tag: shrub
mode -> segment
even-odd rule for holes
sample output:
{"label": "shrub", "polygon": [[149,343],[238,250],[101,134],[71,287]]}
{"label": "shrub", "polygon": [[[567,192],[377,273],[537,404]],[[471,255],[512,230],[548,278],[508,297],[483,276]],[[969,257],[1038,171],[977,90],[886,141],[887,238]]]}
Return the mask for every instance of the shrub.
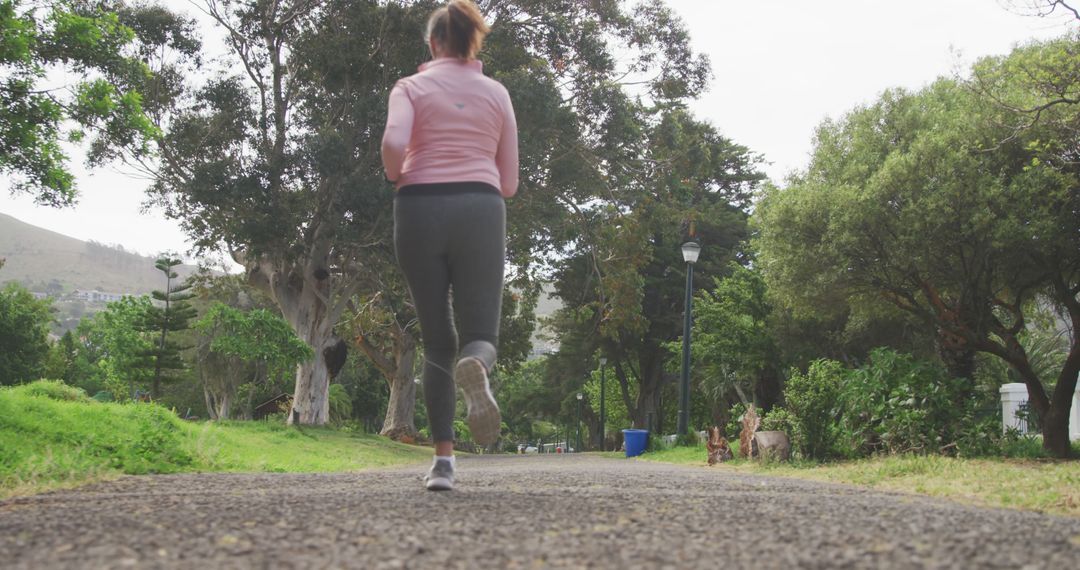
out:
{"label": "shrub", "polygon": [[330,420],[334,422],[342,422],[349,419],[352,414],[352,401],[345,388],[340,384],[333,384],[329,386],[328,400]]}
{"label": "shrub", "polygon": [[881,452],[893,454],[955,452],[964,426],[972,427],[976,424],[973,410],[969,409],[972,399],[965,380],[951,378],[939,363],[920,359],[885,348],[872,350],[868,364],[848,374],[840,399],[844,410],[842,425],[844,438],[850,453],[861,456]]}
{"label": "shrub", "polygon": [[783,407],[777,406],[765,415],[761,423],[760,431],[781,431],[789,435],[789,437],[794,438],[797,421],[796,417],[789,411]]}
{"label": "shrub", "polygon": [[793,371],[785,389],[785,407],[790,415],[792,446],[805,458],[822,460],[836,455],[838,450],[840,406],[838,402],[844,380],[848,372],[840,362],[822,359],[812,362],[806,374]]}

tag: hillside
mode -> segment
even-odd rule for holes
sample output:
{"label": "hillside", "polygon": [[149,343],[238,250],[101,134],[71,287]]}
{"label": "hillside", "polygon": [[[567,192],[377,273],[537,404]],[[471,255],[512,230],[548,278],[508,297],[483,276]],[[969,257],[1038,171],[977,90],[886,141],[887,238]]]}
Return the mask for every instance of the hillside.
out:
{"label": "hillside", "polygon": [[[144,294],[156,289],[164,289],[163,274],[154,268],[154,258],[125,251],[121,248],[83,241],[25,223],[11,216],[0,213],[0,258],[7,258],[0,272],[0,284],[12,281],[20,282],[34,290],[44,291],[44,285],[56,280],[65,294],[78,289],[130,294]],[[194,272],[196,267],[185,265],[175,268],[182,279]]]}

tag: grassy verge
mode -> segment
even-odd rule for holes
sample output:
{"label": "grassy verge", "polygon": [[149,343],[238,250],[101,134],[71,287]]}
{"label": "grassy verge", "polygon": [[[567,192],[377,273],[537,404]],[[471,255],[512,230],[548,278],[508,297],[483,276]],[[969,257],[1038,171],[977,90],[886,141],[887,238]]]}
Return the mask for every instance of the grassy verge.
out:
{"label": "grassy verge", "polygon": [[[972,459],[931,456],[887,456],[853,461],[823,464],[796,461],[789,463],[765,463],[737,460],[713,468],[748,473],[776,475],[827,482],[852,484],[874,489],[934,496],[973,505],[1022,509],[1061,515],[1080,516],[1080,461],[1066,461],[1043,459],[980,458]],[[675,448],[646,453],[640,458],[647,460],[707,467],[707,454],[703,446]]]}
{"label": "grassy verge", "polygon": [[346,471],[418,462],[430,457],[430,450],[396,443],[377,436],[348,433],[326,428],[288,428],[282,425],[262,422],[187,423],[162,407],[149,404],[115,404],[94,402],[79,391],[58,383],[40,382],[20,387],[0,389],[0,499],[68,487],[127,474],[215,471],[313,472]]}

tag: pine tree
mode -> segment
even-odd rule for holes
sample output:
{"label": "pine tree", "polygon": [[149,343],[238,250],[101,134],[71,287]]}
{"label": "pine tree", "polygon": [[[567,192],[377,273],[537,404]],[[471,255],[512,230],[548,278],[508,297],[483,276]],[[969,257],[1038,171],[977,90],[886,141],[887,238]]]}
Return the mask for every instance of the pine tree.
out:
{"label": "pine tree", "polygon": [[180,353],[186,348],[169,339],[169,334],[189,329],[191,320],[198,312],[187,301],[194,296],[187,292],[191,285],[185,284],[172,285],[178,275],[172,269],[183,261],[165,255],[155,261],[155,267],[166,275],[166,287],[164,291],[156,290],[150,294],[156,303],[147,310],[145,317],[143,331],[159,334],[152,349],[145,353],[154,369],[151,391],[152,398],[156,399],[160,397],[162,382],[174,379],[167,371],[180,371],[186,368]]}

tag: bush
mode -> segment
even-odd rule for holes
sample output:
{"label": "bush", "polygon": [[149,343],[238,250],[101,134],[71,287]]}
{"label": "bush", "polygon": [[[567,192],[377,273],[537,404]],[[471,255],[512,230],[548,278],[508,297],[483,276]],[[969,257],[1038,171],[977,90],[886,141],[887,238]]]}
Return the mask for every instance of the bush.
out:
{"label": "bush", "polygon": [[79,388],[68,385],[61,381],[55,380],[39,380],[29,384],[11,389],[14,393],[21,393],[30,396],[38,396],[63,401],[81,401],[85,402],[90,400],[85,391]]}
{"label": "bush", "polygon": [[767,413],[761,422],[760,431],[781,431],[789,435],[789,437],[794,438],[797,421],[796,417],[789,411],[783,407],[777,406]]}
{"label": "bush", "polygon": [[790,416],[792,446],[805,458],[823,460],[838,454],[839,426],[840,413],[839,398],[845,378],[848,372],[840,362],[822,359],[812,362],[806,374],[793,371],[785,389],[785,407]]}
{"label": "bush", "polygon": [[98,392],[91,398],[94,400],[100,402],[111,402],[116,401],[112,393],[108,391],[103,390]]}
{"label": "bush", "polygon": [[863,456],[881,452],[892,454],[955,452],[963,424],[973,424],[974,416],[959,405],[971,401],[966,380],[950,378],[939,363],[919,359],[880,347],[871,352],[870,359],[866,365],[849,373],[842,387],[843,435],[849,455]]}

